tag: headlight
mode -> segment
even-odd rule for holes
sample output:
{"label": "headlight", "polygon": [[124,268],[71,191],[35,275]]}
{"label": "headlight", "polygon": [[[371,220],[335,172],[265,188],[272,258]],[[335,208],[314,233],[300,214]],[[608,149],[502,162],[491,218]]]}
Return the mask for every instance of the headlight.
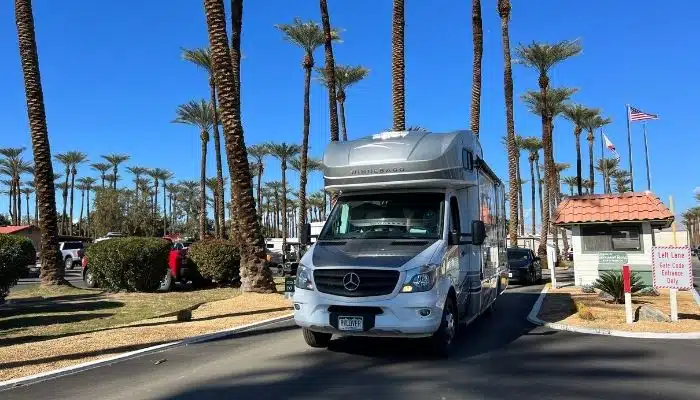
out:
{"label": "headlight", "polygon": [[312,274],[311,270],[307,267],[300,264],[297,270],[296,283],[296,287],[302,289],[313,290]]}
{"label": "headlight", "polygon": [[428,291],[432,289],[437,281],[439,274],[440,265],[434,264],[429,264],[407,271],[406,278],[401,289],[402,293],[423,292]]}

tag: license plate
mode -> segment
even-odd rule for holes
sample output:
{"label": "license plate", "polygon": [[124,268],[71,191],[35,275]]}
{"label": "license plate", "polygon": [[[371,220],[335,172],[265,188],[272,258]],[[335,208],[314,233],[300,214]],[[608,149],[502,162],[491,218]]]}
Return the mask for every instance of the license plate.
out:
{"label": "license plate", "polygon": [[509,278],[512,278],[513,275],[514,274],[510,273],[508,274]]}
{"label": "license plate", "polygon": [[338,329],[342,331],[361,331],[363,328],[363,317],[338,317]]}

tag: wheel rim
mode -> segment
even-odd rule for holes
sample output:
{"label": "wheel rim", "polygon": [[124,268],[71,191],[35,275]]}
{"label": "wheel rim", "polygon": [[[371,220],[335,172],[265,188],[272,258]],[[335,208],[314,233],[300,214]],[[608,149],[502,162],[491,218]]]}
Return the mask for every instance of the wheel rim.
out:
{"label": "wheel rim", "polygon": [[66,259],[64,264],[65,268],[70,268],[72,265],[72,260],[70,259]]}
{"label": "wheel rim", "polygon": [[446,341],[448,344],[451,343],[455,335],[455,324],[454,317],[451,311],[451,310],[448,309],[445,316],[446,328],[445,326],[446,337]]}

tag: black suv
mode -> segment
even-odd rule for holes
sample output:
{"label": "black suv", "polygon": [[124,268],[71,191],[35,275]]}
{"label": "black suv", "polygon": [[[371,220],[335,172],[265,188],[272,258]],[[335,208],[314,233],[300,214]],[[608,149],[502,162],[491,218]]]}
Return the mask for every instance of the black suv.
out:
{"label": "black suv", "polygon": [[542,278],[542,270],[540,258],[536,256],[532,250],[525,248],[509,248],[507,251],[509,270],[509,280],[516,280],[525,285],[531,285],[539,282]]}

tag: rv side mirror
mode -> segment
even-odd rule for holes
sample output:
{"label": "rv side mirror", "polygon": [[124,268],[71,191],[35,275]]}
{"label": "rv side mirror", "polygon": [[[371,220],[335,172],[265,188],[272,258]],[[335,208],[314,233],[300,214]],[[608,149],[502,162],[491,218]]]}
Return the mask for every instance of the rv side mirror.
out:
{"label": "rv side mirror", "polygon": [[461,236],[462,236],[460,232],[453,231],[449,233],[448,240],[448,244],[451,245],[460,245],[462,241],[461,240]]}
{"label": "rv side mirror", "polygon": [[472,245],[481,245],[484,243],[486,236],[486,232],[484,222],[480,220],[473,220],[472,223]]}
{"label": "rv side mirror", "polygon": [[304,223],[306,224],[303,224],[301,231],[300,229],[299,241],[301,245],[309,245],[311,242],[311,225],[308,223]]}

